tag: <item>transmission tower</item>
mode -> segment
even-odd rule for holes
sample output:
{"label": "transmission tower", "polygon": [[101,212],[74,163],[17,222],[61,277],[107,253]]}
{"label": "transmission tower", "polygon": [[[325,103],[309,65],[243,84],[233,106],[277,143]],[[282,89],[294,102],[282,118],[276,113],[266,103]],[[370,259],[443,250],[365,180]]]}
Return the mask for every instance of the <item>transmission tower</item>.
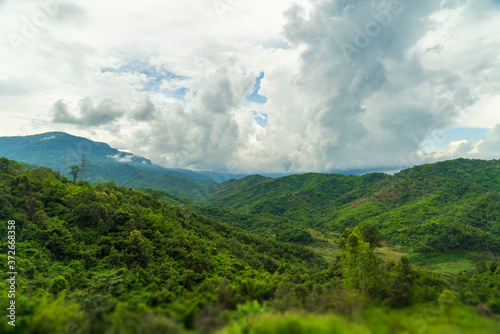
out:
{"label": "transmission tower", "polygon": [[80,168],[81,178],[82,181],[85,181],[87,177],[87,165],[86,154],[82,154],[81,164]]}

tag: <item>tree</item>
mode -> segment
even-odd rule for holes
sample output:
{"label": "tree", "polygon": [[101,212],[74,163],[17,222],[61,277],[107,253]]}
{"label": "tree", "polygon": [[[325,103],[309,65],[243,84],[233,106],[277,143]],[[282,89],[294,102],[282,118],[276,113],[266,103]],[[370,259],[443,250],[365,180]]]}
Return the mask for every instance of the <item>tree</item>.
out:
{"label": "tree", "polygon": [[11,166],[10,162],[7,158],[3,157],[1,157],[0,160],[0,172],[6,174],[11,172]]}
{"label": "tree", "polygon": [[415,274],[413,269],[407,256],[404,256],[400,258],[399,262],[396,267],[396,275],[392,283],[391,288],[392,300],[395,306],[406,306],[411,304],[412,299],[414,290],[415,280]]}
{"label": "tree", "polygon": [[73,176],[74,182],[76,185],[76,179],[78,175],[79,171],[80,173],[80,167],[78,165],[74,165],[70,167],[70,171],[69,174]]}
{"label": "tree", "polygon": [[362,239],[370,244],[370,249],[374,250],[375,249],[381,247],[381,241],[383,240],[383,236],[382,235],[379,231],[376,226],[372,225],[364,224],[360,224],[359,227]]}
{"label": "tree", "polygon": [[383,280],[379,267],[380,261],[370,247],[369,243],[362,240],[359,228],[355,227],[354,229],[350,229],[347,233],[344,230],[344,234],[339,241],[339,247],[342,251],[344,258],[344,284],[347,289],[359,289],[363,295],[367,294],[371,291],[376,290],[377,285],[380,285]]}
{"label": "tree", "polygon": [[153,246],[152,242],[143,236],[140,231],[136,230],[131,231],[129,236],[126,240],[126,246],[125,251],[127,259],[130,265],[134,262],[145,266],[153,259],[153,255],[155,247]]}
{"label": "tree", "polygon": [[450,316],[450,310],[460,304],[460,300],[458,298],[455,293],[449,290],[444,290],[440,295],[438,299],[438,303],[443,306],[447,314],[449,318]]}
{"label": "tree", "polygon": [[469,253],[467,256],[470,261],[474,264],[476,273],[478,275],[483,273],[487,271],[487,266],[484,260],[483,256],[477,253]]}
{"label": "tree", "polygon": [[341,237],[339,240],[338,244],[341,249],[343,249],[347,246],[346,243],[350,235],[355,231],[362,241],[368,243],[371,250],[373,250],[380,247],[383,239],[382,235],[374,225],[361,224],[354,228],[346,228],[343,232]]}
{"label": "tree", "polygon": [[281,242],[296,243],[303,243],[305,244],[310,243],[314,240],[312,236],[305,228],[301,227],[293,227],[295,228],[290,228],[283,231],[277,233],[276,236],[276,240]]}

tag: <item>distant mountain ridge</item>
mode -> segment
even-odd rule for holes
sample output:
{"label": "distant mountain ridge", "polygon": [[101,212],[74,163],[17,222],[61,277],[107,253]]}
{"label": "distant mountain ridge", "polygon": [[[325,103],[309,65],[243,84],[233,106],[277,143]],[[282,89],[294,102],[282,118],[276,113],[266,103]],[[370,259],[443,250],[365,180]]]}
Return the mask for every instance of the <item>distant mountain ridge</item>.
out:
{"label": "distant mountain ridge", "polygon": [[148,159],[115,149],[105,143],[97,142],[81,137],[74,136],[63,132],[49,132],[37,135],[9,137],[0,137],[0,156],[38,166],[48,167],[67,176],[71,165],[81,165],[82,154],[86,154],[87,166],[87,180],[91,182],[114,181],[119,185],[130,186],[137,189],[146,188],[158,189],[174,195],[189,199],[198,199],[210,192],[212,188],[216,187],[217,183],[232,178],[238,178],[246,175],[225,174],[214,172],[198,172],[182,169],[170,169],[155,165]]}

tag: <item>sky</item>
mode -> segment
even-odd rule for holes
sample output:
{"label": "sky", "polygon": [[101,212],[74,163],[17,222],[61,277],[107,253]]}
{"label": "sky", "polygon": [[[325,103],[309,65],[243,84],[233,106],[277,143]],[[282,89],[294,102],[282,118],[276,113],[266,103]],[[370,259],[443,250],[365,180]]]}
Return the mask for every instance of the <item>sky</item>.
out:
{"label": "sky", "polygon": [[120,1],[22,0],[0,0],[0,136],[22,136],[54,131],[62,131],[99,141],[146,158],[164,167],[246,173],[336,172],[354,170],[396,170],[410,166],[457,158],[499,159],[500,152],[500,1],[496,0],[265,0]]}

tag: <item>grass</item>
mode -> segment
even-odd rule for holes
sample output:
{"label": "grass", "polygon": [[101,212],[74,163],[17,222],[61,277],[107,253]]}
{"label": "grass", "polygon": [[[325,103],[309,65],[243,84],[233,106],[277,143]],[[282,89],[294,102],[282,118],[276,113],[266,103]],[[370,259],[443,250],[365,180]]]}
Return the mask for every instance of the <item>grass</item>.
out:
{"label": "grass", "polygon": [[334,261],[339,254],[340,256],[340,251],[337,247],[336,244],[333,244],[329,242],[318,241],[308,245],[308,249],[309,248],[321,255],[326,261],[330,263]]}
{"label": "grass", "polygon": [[272,312],[250,315],[235,322],[217,333],[222,334],[292,334],[353,333],[382,334],[403,333],[414,334],[421,333],[440,334],[469,333],[496,334],[500,333],[500,318],[486,318],[474,313],[472,308],[461,306],[450,308],[441,307],[435,304],[421,304],[402,310],[397,310],[380,307],[368,307],[359,313],[348,316],[344,316],[337,314],[310,314],[298,311],[283,313]]}
{"label": "grass", "polygon": [[311,228],[308,228],[309,233],[310,233],[316,241],[308,245],[308,249],[309,248],[318,253],[329,263],[333,262],[338,255],[340,255],[340,251],[337,246],[337,241],[338,237],[336,234],[335,236],[329,235],[325,235],[323,232],[315,230]]}
{"label": "grass", "polygon": [[446,254],[436,253],[423,254],[419,253],[410,253],[410,259],[412,263],[423,268],[430,269],[441,273],[445,275],[455,274],[467,270],[473,270],[475,265],[469,260],[466,252],[458,252],[456,253],[450,253]]}
{"label": "grass", "polygon": [[[440,253],[425,254],[406,252],[402,250],[396,245],[390,245],[384,244],[383,247],[376,249],[376,254],[382,259],[391,259],[397,261],[403,256],[409,256],[412,263],[420,268],[441,273],[446,276],[468,270],[474,270],[474,264],[469,260],[466,252],[460,252],[448,254],[438,254]],[[337,246],[337,242],[339,234],[330,233],[326,234],[320,231],[309,228],[308,230],[314,238],[314,242],[308,245],[309,248],[322,256],[329,263],[333,262],[338,255],[340,255],[340,251]],[[485,258],[486,262],[490,261]]]}
{"label": "grass", "polygon": [[[312,236],[317,240],[309,245],[308,246],[309,248],[323,256],[327,262],[333,262],[338,254],[340,256],[340,251],[337,246],[337,241],[340,234],[335,234],[331,233],[326,235],[322,232],[309,228],[308,230]],[[376,250],[376,254],[383,259],[390,259],[397,260],[403,256],[408,255],[408,254],[403,252],[396,247],[389,246],[385,246]]]}
{"label": "grass", "polygon": [[377,255],[383,259],[391,259],[396,261],[400,259],[402,257],[408,255],[408,254],[403,252],[396,248],[393,248],[388,246],[384,246],[384,247],[379,248],[375,251]]}

